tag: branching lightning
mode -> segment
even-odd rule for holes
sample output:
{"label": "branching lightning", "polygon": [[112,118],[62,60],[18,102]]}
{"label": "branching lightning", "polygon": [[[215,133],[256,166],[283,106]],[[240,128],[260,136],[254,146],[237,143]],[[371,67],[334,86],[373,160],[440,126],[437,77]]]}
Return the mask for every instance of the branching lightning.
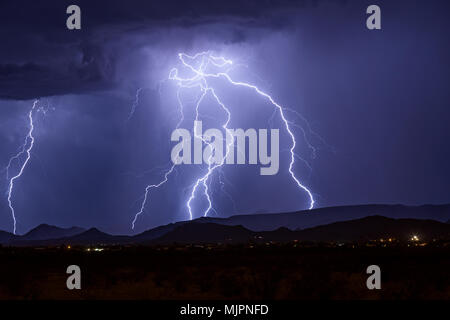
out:
{"label": "branching lightning", "polygon": [[[297,142],[293,132],[290,126],[299,126],[287,119],[286,114],[287,109],[283,107],[274,100],[271,95],[263,91],[256,86],[248,83],[233,80],[229,74],[233,62],[223,57],[214,56],[210,51],[198,53],[192,56],[181,52],[178,57],[183,67],[192,72],[192,77],[186,78],[179,76],[179,71],[176,67],[170,71],[169,80],[175,81],[178,87],[177,96],[181,111],[183,110],[182,104],[180,98],[180,89],[191,89],[196,88],[200,89],[201,94],[195,106],[194,136],[202,140],[206,144],[206,148],[210,148],[210,156],[207,162],[208,165],[206,173],[197,179],[193,185],[188,199],[186,205],[190,221],[194,216],[192,203],[196,198],[199,189],[203,189],[203,195],[207,203],[207,207],[203,210],[202,215],[206,217],[210,211],[214,211],[208,182],[216,169],[222,167],[226,158],[234,144],[234,137],[228,127],[231,120],[231,112],[221,100],[214,89],[207,80],[214,78],[223,78],[230,84],[237,87],[242,87],[250,89],[269,102],[275,107],[274,112],[278,113],[291,140],[290,155],[290,159],[288,171],[292,179],[299,189],[305,192],[309,199],[309,210],[314,207],[315,201],[312,193],[297,177],[294,172],[295,160],[298,159],[304,160],[295,153]],[[202,136],[197,134],[196,122],[199,118],[199,110],[203,101],[208,94],[214,99],[227,116],[222,126],[228,136],[225,154],[220,163],[215,164],[212,160],[212,146],[210,142]],[[142,214],[145,208],[150,189],[158,188],[168,181],[168,176],[173,172],[175,165],[173,165],[165,174],[160,183],[147,186],[145,191],[144,198],[139,212],[136,214],[132,224],[133,230],[138,216]],[[207,71],[210,66],[223,70],[227,68],[225,72],[220,72],[210,73]],[[307,141],[306,142],[315,156],[316,149]],[[302,127],[300,127],[306,141],[306,136]]]}
{"label": "branching lightning", "polygon": [[[231,119],[231,114],[229,110],[220,100],[213,89],[208,86],[206,80],[205,82],[206,86],[200,85],[203,93],[196,106],[196,120],[198,120],[199,114],[199,110],[200,104],[205,95],[209,92],[211,92],[211,94],[226,113],[228,118],[222,127],[231,138],[225,140],[229,142],[226,145],[226,151],[224,156],[219,164],[213,165],[212,156],[212,152],[210,154],[208,161],[208,170],[206,174],[202,177],[197,180],[192,189],[191,195],[187,202],[187,205],[191,221],[193,217],[191,202],[195,199],[195,195],[200,183],[203,187],[206,200],[207,198],[208,206],[203,213],[204,218],[208,215],[209,211],[213,209],[211,199],[209,192],[209,188],[207,182],[213,172],[219,167],[223,166],[225,160],[228,155],[231,148],[234,144],[234,137],[231,133],[228,127],[227,127]],[[194,122],[194,135],[198,138],[202,139],[206,143],[208,148],[212,151],[212,146],[207,140],[197,134],[197,129],[195,126],[198,122]],[[183,81],[183,79],[178,78],[179,81]]]}
{"label": "branching lightning", "polygon": [[[13,220],[13,233],[16,234],[16,219],[15,210],[12,202],[12,198],[14,186],[14,184],[22,175],[27,166],[31,158],[31,152],[33,148],[35,140],[34,135],[33,137],[34,125],[33,112],[35,111],[38,101],[39,100],[35,100],[31,109],[28,114],[29,126],[29,130],[21,149],[17,154],[10,158],[8,165],[6,169],[7,177],[9,180],[9,184],[7,194],[8,205],[10,209]],[[19,161],[21,157],[26,154],[26,157],[20,168],[19,172],[14,176],[9,179],[9,173],[11,166],[14,161]]]}

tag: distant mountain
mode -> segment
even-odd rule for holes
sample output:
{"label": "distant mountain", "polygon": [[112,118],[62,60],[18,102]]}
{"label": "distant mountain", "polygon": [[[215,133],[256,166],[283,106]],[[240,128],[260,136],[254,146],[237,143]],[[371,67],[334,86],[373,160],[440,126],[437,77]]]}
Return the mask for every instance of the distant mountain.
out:
{"label": "distant mountain", "polygon": [[131,242],[132,237],[128,236],[112,235],[105,233],[101,231],[96,228],[92,228],[82,233],[71,237],[68,237],[61,239],[64,243],[73,244],[116,244],[114,243],[121,244]]}
{"label": "distant mountain", "polygon": [[329,224],[334,222],[352,220],[363,218],[369,216],[378,215],[398,219],[402,218],[421,219],[429,219],[444,222],[450,220],[450,205],[432,205],[414,206],[392,205],[361,205],[357,206],[347,206],[320,208],[289,213],[236,215],[226,218],[209,218],[211,217],[196,219],[200,222],[228,225],[241,225],[248,229],[255,231],[263,231],[274,230],[283,227],[293,230],[309,228],[321,225]]}
{"label": "distant mountain", "polygon": [[183,225],[192,222],[190,221],[180,221],[182,222],[172,223],[164,226],[160,226],[146,231],[134,236],[133,239],[136,241],[141,242],[145,242],[150,241],[163,236],[164,235]]}
{"label": "distant mountain", "polygon": [[42,224],[20,237],[20,240],[27,241],[41,240],[54,239],[73,236],[74,235],[79,234],[85,231],[85,229],[79,227],[63,228],[45,224]]}
{"label": "distant mountain", "polygon": [[3,231],[0,230],[0,244],[3,244],[8,243],[16,238],[17,238],[17,236],[11,233]]}
{"label": "distant mountain", "polygon": [[422,240],[429,240],[435,238],[441,238],[450,239],[450,225],[441,222],[430,220],[404,219],[394,219],[381,216],[371,216],[360,219],[333,223],[328,225],[320,226],[298,231],[297,235],[299,240],[318,241],[363,241],[384,238],[394,238],[405,241],[415,235]]}
{"label": "distant mountain", "polygon": [[414,234],[421,240],[429,240],[435,238],[441,238],[450,239],[450,225],[441,222],[430,220],[404,219],[394,219],[381,216],[372,216],[349,221],[334,223],[302,230],[293,231],[286,228],[280,228],[276,230],[257,232],[249,230],[241,226],[231,226],[209,223],[201,223],[195,222],[181,225],[159,238],[150,242],[155,244],[188,243],[240,243],[252,241],[257,242],[275,241],[280,242],[297,240],[306,241],[364,241],[383,238],[394,238],[404,241],[409,240]]}
{"label": "distant mountain", "polygon": [[36,240],[24,240],[20,238],[9,242],[9,245],[18,246],[44,246],[67,245],[90,245],[105,244],[109,245],[114,244],[125,244],[131,242],[132,238],[128,236],[112,235],[102,232],[95,228],[91,228],[91,229],[75,235],[68,237],[64,237],[52,239]]}
{"label": "distant mountain", "polygon": [[218,218],[204,217],[191,221],[184,221],[158,227],[144,232],[134,237],[137,242],[149,241],[160,237],[169,232],[174,230],[182,225],[193,222],[211,224],[218,224],[230,226],[242,226],[252,231],[278,231],[271,236],[279,237],[279,241],[283,239],[282,231],[286,236],[286,230],[280,228],[295,230],[310,228],[321,225],[326,225],[336,222],[353,220],[375,215],[379,215],[396,219],[403,218],[422,219],[420,220],[428,219],[440,221],[447,221],[450,217],[450,205],[434,205],[414,206],[392,205],[361,205],[359,206],[348,206],[321,208],[317,209],[300,211],[296,212],[271,214],[267,213],[259,214],[237,215],[226,218]]}
{"label": "distant mountain", "polygon": [[66,237],[66,239],[76,240],[81,241],[92,241],[96,242],[97,241],[101,241],[104,239],[108,238],[115,237],[115,236],[107,234],[108,233],[103,232],[96,228],[91,228],[86,231],[80,234],[75,235],[71,237]]}
{"label": "distant mountain", "polygon": [[8,232],[0,231],[0,243],[18,246],[40,246],[70,244],[91,245],[95,244],[168,243],[175,242],[186,243],[209,242],[241,242],[253,239],[280,241],[300,240],[331,241],[356,240],[391,236],[400,239],[411,236],[412,233],[419,233],[422,237],[435,236],[448,236],[450,213],[450,205],[409,207],[400,205],[366,205],[362,206],[331,207],[290,213],[270,214],[239,215],[226,218],[201,218],[191,221],[184,221],[158,227],[133,236],[109,235],[94,228],[87,230],[75,227],[66,229],[47,225],[41,225],[22,236],[16,236]]}
{"label": "distant mountain", "polygon": [[192,223],[182,224],[166,234],[152,241],[152,243],[222,243],[245,242],[249,241],[253,236],[253,232],[241,226],[231,226],[209,223],[202,223],[194,222]]}

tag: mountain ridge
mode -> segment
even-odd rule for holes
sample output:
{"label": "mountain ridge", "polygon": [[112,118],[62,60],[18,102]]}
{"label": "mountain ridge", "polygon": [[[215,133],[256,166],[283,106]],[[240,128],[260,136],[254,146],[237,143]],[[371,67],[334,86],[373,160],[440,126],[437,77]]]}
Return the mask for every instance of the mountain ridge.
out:
{"label": "mountain ridge", "polygon": [[44,240],[54,238],[69,237],[85,231],[85,229],[80,227],[75,226],[67,228],[63,228],[52,225],[46,224],[44,223],[32,229],[20,237],[21,240]]}
{"label": "mountain ridge", "polygon": [[210,217],[200,218],[204,221],[230,225],[242,225],[247,228],[254,231],[268,231],[277,229],[280,227],[286,227],[292,230],[303,229],[340,221],[352,220],[373,215],[380,215],[393,218],[402,218],[429,219],[444,222],[450,219],[450,204],[438,205],[430,205],[412,206],[398,205],[369,204],[367,205],[360,205],[329,207],[283,213],[273,213],[238,215],[231,216],[227,218],[214,218]]}
{"label": "mountain ridge", "polygon": [[358,242],[384,238],[394,238],[400,241],[408,241],[415,236],[422,241],[436,239],[450,240],[450,224],[432,220],[406,219],[396,219],[380,216],[370,216],[359,219],[339,222],[301,230],[292,230],[282,227],[276,230],[255,232],[240,226],[233,226],[210,223],[200,223],[196,221],[179,225],[170,231],[159,237],[149,240],[143,239],[136,236],[115,236],[102,232],[94,227],[80,234],[70,237],[37,241],[11,241],[8,245],[17,246],[46,246],[69,245],[157,245],[183,244],[232,243],[247,243],[251,242],[260,243],[271,241],[280,242],[300,241],[317,242]]}
{"label": "mountain ridge", "polygon": [[[331,207],[285,213],[273,214],[268,213],[249,215],[236,215],[226,218],[203,217],[190,221],[182,221],[150,229],[132,236],[126,235],[112,235],[101,231],[96,228],[85,229],[80,227],[62,228],[45,224],[42,224],[23,235],[14,235],[5,231],[0,231],[0,243],[4,244],[25,246],[73,243],[86,244],[102,243],[106,244],[147,243],[162,242],[170,238],[167,234],[172,234],[171,237],[175,240],[181,235],[172,235],[176,230],[186,232],[190,229],[197,229],[202,230],[203,234],[191,235],[192,240],[198,241],[201,237],[218,240],[212,231],[198,226],[204,224],[220,233],[226,229],[217,226],[226,226],[230,227],[237,226],[254,233],[263,233],[275,239],[288,239],[292,236],[292,232],[302,231],[322,226],[334,225],[335,223],[351,221],[374,216],[380,216],[393,219],[408,219],[424,221],[429,220],[447,224],[450,217],[450,205],[429,205],[419,206],[387,205],[365,205],[361,206],[353,206]],[[236,228],[228,231],[236,235],[241,232],[237,238],[242,238],[244,233]],[[179,228],[188,225],[184,230]],[[341,233],[339,238],[345,238]],[[381,212],[387,215],[376,214]]]}

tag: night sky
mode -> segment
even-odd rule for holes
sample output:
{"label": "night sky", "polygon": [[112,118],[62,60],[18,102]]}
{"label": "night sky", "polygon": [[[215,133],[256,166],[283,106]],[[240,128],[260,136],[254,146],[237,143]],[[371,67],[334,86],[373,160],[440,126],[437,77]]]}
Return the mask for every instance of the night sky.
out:
{"label": "night sky", "polygon": [[[419,205],[450,203],[450,89],[449,1],[174,1],[41,1],[4,0],[0,4],[0,168],[5,168],[11,156],[18,152],[28,131],[27,115],[35,99],[39,98],[34,124],[35,143],[28,166],[14,187],[13,202],[16,210],[18,234],[42,223],[64,226],[97,227],[106,232],[131,233],[131,222],[138,211],[146,185],[160,182],[170,164],[171,134],[178,120],[175,83],[166,80],[172,67],[178,66],[178,52],[192,54],[209,49],[232,60],[238,67],[232,72],[235,79],[253,83],[272,95],[278,103],[301,114],[309,125],[291,111],[289,118],[305,128],[305,135],[317,149],[315,157],[302,139],[303,134],[297,126],[293,130],[298,140],[297,153],[310,163],[312,171],[299,159],[294,169],[299,178],[314,193],[317,207],[374,203]],[[211,183],[215,211],[211,215],[224,217],[239,213],[295,211],[308,208],[308,198],[292,181],[287,171],[290,141],[284,132],[280,134],[280,172],[274,176],[259,176],[259,166],[226,166],[223,172],[223,187],[216,176]],[[134,233],[159,225],[187,219],[186,203],[193,181],[205,168],[200,166],[181,166],[161,189],[152,191],[144,213],[140,216]],[[271,118],[274,109],[254,92],[218,84],[223,99],[233,111],[232,128],[282,128],[278,117]],[[5,171],[1,171],[0,230],[12,231],[12,220],[7,201],[8,182]],[[382,14],[382,30],[367,30],[365,9],[372,4],[380,5]],[[78,3],[82,13],[82,29],[70,31],[66,27],[66,7]],[[219,117],[211,101],[202,106],[206,120]],[[138,88],[142,88],[134,115],[128,120]],[[192,129],[190,116],[180,127]],[[185,103],[189,111],[193,106],[192,97]],[[19,161],[11,170],[17,174]]]}

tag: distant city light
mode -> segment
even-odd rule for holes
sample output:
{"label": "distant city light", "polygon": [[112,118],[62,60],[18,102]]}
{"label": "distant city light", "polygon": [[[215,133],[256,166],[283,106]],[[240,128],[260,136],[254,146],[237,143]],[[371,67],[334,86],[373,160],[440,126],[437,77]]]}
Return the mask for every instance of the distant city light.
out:
{"label": "distant city light", "polygon": [[93,251],[98,252],[100,252],[104,250],[103,248],[87,248],[86,251],[89,252]]}

